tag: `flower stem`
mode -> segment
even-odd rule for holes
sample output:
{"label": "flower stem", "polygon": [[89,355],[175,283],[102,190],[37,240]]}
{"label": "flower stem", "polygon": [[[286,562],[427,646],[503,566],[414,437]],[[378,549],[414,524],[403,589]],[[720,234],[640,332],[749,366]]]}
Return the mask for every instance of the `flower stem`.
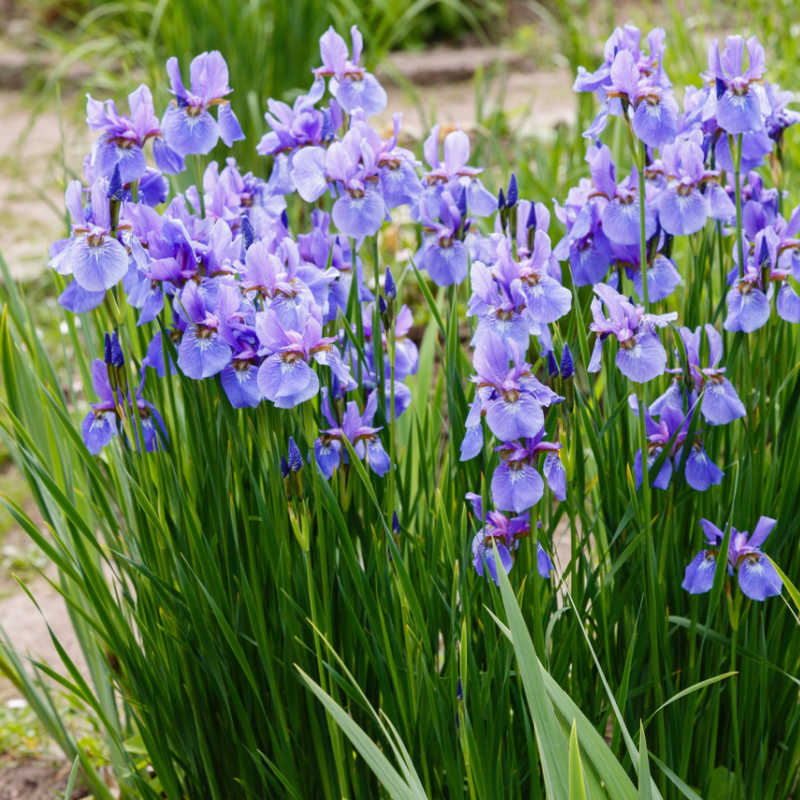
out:
{"label": "flower stem", "polygon": [[742,231],[742,219],[741,186],[740,173],[742,150],[742,133],[736,135],[735,157],[734,168],[736,217],[736,235],[737,239],[738,273],[741,278],[744,273],[744,253]]}

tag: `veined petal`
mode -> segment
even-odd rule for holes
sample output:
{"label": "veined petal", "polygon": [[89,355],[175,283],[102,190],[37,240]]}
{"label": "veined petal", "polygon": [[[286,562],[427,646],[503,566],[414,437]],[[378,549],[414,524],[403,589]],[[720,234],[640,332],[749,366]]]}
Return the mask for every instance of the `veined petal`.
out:
{"label": "veined petal", "polygon": [[697,554],[690,564],[686,567],[684,579],[681,585],[687,591],[691,594],[698,594],[707,592],[712,588],[716,566],[716,559],[713,553],[709,551],[704,550]]}
{"label": "veined petal", "polygon": [[665,370],[667,358],[666,352],[657,335],[650,332],[636,334],[633,347],[627,349],[620,346],[617,352],[616,364],[622,374],[634,382],[645,383],[663,374]]}
{"label": "veined petal", "polygon": [[782,589],[782,581],[773,566],[762,553],[752,553],[745,556],[738,568],[738,580],[740,588],[744,594],[754,600],[763,601],[770,596],[776,596],[780,594]]}
{"label": "veined petal", "polygon": [[511,468],[507,462],[503,462],[494,471],[491,483],[492,497],[497,508],[504,510],[509,510],[520,513],[535,505],[541,499],[544,489],[544,483],[538,472],[530,464],[523,464],[518,468]]}
{"label": "veined petal", "polygon": [[521,394],[515,402],[510,402],[501,397],[491,401],[487,405],[486,419],[491,431],[501,441],[511,441],[521,438],[533,438],[541,431],[544,425],[544,415],[540,404],[532,396],[525,394]]}
{"label": "veined petal", "polygon": [[335,203],[332,210],[332,219],[339,231],[346,236],[356,238],[374,235],[380,228],[386,215],[386,211],[381,192],[376,188],[368,188],[362,197],[353,197],[345,192]]}
{"label": "veined petal", "polygon": [[745,416],[746,411],[733,385],[724,377],[721,381],[712,380],[706,383],[702,402],[701,411],[706,421],[713,425],[726,424],[738,418]]}
{"label": "veined petal", "polygon": [[190,325],[184,333],[178,348],[178,365],[184,374],[193,379],[198,380],[212,376],[221,371],[231,361],[231,348],[224,342],[216,331],[210,332],[196,325]]}
{"label": "veined petal", "polygon": [[117,239],[107,235],[101,237],[101,241],[95,245],[90,244],[87,237],[83,236],[75,240],[69,249],[67,256],[74,278],[81,287],[90,292],[106,291],[120,281],[128,271],[128,254],[125,248]]}
{"label": "veined petal", "polygon": [[316,395],[319,389],[319,380],[315,372],[306,362],[299,359],[295,361],[286,361],[281,358],[280,354],[276,354],[266,359],[258,370],[258,384],[264,396],[279,408],[291,408],[307,400]]}
{"label": "veined petal", "polygon": [[182,157],[192,154],[208,154],[217,143],[219,136],[218,124],[206,110],[194,116],[188,114],[184,108],[171,105],[166,111],[162,120],[162,130],[167,143],[172,150]]}

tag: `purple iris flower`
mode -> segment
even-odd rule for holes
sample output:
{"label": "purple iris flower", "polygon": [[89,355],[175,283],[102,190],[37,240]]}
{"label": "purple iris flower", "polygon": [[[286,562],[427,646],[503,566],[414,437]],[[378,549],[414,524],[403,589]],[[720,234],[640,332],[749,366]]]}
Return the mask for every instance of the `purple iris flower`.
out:
{"label": "purple iris flower", "polygon": [[232,352],[229,322],[241,306],[241,295],[233,285],[207,282],[201,286],[190,280],[185,286],[176,305],[178,313],[188,323],[178,348],[178,365],[183,373],[189,377],[198,380],[212,376],[218,373],[231,362]]}
{"label": "purple iris flower", "polygon": [[[692,442],[687,439],[691,420],[691,409],[688,414],[683,411],[683,396],[679,390],[672,390],[661,397],[645,411],[645,425],[647,436],[647,467],[649,471],[665,447],[671,447],[657,476],[651,480],[651,486],[665,491],[670,483],[673,470],[678,468],[683,457],[684,448],[689,447],[685,468],[685,478],[690,487],[698,491],[706,491],[710,486],[720,484],[724,474],[710,459],[703,446],[701,432],[697,432]],[[637,489],[642,481],[642,452],[638,449],[633,463]],[[628,400],[635,414],[639,414],[634,395]],[[690,394],[689,403],[694,398]],[[657,415],[659,420],[653,418]]]}
{"label": "purple iris flower", "polygon": [[756,233],[752,246],[746,256],[747,261],[742,276],[737,277],[734,269],[729,277],[734,286],[727,294],[728,315],[724,324],[725,330],[751,333],[766,324],[771,312],[770,300],[774,294],[773,284],[780,284],[776,302],[776,309],[780,317],[791,323],[800,322],[800,297],[788,280],[798,266],[797,254],[800,242],[792,237],[800,225],[800,215],[795,214],[788,225],[781,219],[775,224]]}
{"label": "purple iris flower", "polygon": [[[764,601],[767,597],[780,595],[782,588],[782,580],[771,563],[763,553],[761,547],[776,523],[775,519],[761,516],[752,535],[748,536],[748,532],[732,528],[727,558],[728,573],[732,576],[736,570],[740,588],[745,595],[753,600]],[[701,519],[700,524],[710,547],[700,551],[686,568],[682,588],[693,594],[706,593],[712,588],[719,550],[724,540],[724,532],[707,519]]]}
{"label": "purple iris flower", "polygon": [[780,143],[785,130],[800,121],[800,112],[788,108],[788,104],[795,98],[792,92],[780,90],[778,86],[765,81],[764,88],[768,110],[765,120],[767,135],[773,140]]}
{"label": "purple iris flower", "polygon": [[509,510],[519,514],[537,504],[543,495],[544,489],[544,481],[536,468],[540,454],[545,453],[543,469],[545,477],[553,493],[559,500],[564,501],[566,497],[566,475],[559,456],[560,444],[543,441],[544,432],[542,430],[536,437],[520,441],[503,443],[494,449],[500,453],[501,463],[494,471],[491,483],[492,500],[497,508]]}
{"label": "purple iris flower", "polygon": [[315,460],[324,477],[329,480],[340,463],[348,463],[348,452],[342,443],[345,438],[350,442],[358,457],[366,462],[375,474],[382,476],[391,468],[390,460],[378,435],[381,428],[372,426],[372,422],[377,409],[377,392],[373,391],[369,394],[363,414],[359,413],[358,406],[354,400],[348,402],[340,424],[333,415],[329,401],[327,389],[323,388],[322,392],[321,411],[332,427],[320,431],[320,437],[314,442]]}
{"label": "purple iris flower", "polygon": [[[520,540],[530,536],[530,518],[529,514],[509,517],[497,511],[490,511],[484,516],[481,496],[470,492],[466,496],[474,514],[483,525],[472,540],[473,565],[478,575],[489,577],[499,586],[499,577],[494,549],[495,544],[502,569],[508,574],[513,566],[514,554],[518,549]],[[553,568],[552,562],[541,544],[537,541],[537,570],[544,579],[548,578]]]}
{"label": "purple iris flower", "polygon": [[735,217],[735,206],[718,181],[719,171],[705,170],[702,132],[698,128],[663,148],[660,162],[649,169],[650,173],[660,172],[665,182],[657,197],[659,221],[666,232],[673,235],[688,235],[699,231],[705,224],[708,217],[730,223]]}
{"label": "purple iris flower", "polygon": [[319,379],[310,365],[311,360],[329,367],[343,385],[351,389],[355,384],[335,345],[336,337],[322,337],[321,321],[310,312],[296,329],[283,328],[274,310],[256,314],[256,329],[261,346],[261,352],[269,355],[260,366],[257,378],[262,394],[279,408],[291,408],[315,396],[319,390]]}
{"label": "purple iris flower", "polygon": [[[462,445],[461,460],[467,460],[477,455],[482,445],[481,418],[484,414],[491,431],[500,441],[509,442],[520,439],[534,439],[544,428],[543,408],[563,399],[532,376],[530,365],[523,361],[521,350],[512,342],[505,342],[489,331],[477,342],[474,357],[474,366],[477,374],[470,380],[477,384],[476,395],[466,421],[467,434]],[[513,362],[513,366],[509,368],[509,361]]]}
{"label": "purple iris flower", "polygon": [[[705,324],[705,330],[709,345],[709,364],[706,368],[700,366],[701,327],[696,328],[693,332],[684,326],[678,330],[685,348],[690,376],[693,382],[695,392],[703,391],[701,413],[708,423],[714,425],[726,424],[745,415],[746,411],[735,389],[725,375],[725,368],[717,366],[722,356],[722,336],[709,324]],[[675,368],[672,372],[681,373],[681,369]]]}
{"label": "purple iris flower", "polygon": [[298,329],[314,307],[322,305],[328,293],[328,285],[336,278],[335,270],[320,270],[314,266],[303,263],[296,245],[288,239],[273,253],[264,241],[255,241],[246,252],[245,265],[240,274],[243,292],[257,296],[262,300],[261,309],[273,311],[282,327]]}
{"label": "purple iris flower", "polygon": [[313,202],[321,197],[332,184],[340,191],[332,210],[332,219],[339,231],[346,236],[358,239],[376,234],[388,214],[380,186],[380,169],[378,163],[378,155],[358,127],[354,127],[339,141],[335,142],[326,150],[320,147],[305,147],[294,155],[294,178],[298,193],[307,202]]}
{"label": "purple iris flower", "polygon": [[[609,194],[609,201],[603,210],[601,219],[604,233],[612,243],[620,245],[634,245],[640,242],[640,204],[638,176],[633,172],[631,175],[615,187],[613,193]],[[649,240],[657,231],[657,212],[649,197],[645,200],[645,238]]]}
{"label": "purple iris flower", "polygon": [[529,340],[531,324],[527,308],[526,300],[518,281],[505,282],[493,269],[480,261],[473,261],[471,268],[471,283],[472,291],[467,310],[468,315],[477,317],[478,323],[473,343],[473,347],[489,330],[502,340],[512,340],[522,349],[526,348]]}
{"label": "purple iris flower", "polygon": [[[508,517],[497,511],[488,511],[484,526],[475,535],[472,542],[473,566],[479,576],[484,576],[486,570],[493,581],[499,586],[499,575],[493,545],[496,545],[501,568],[507,573],[512,569],[514,559],[513,555],[519,547],[519,540],[530,536],[529,515]],[[480,506],[480,500],[478,496],[476,505]],[[483,520],[482,515],[475,513]]]}
{"label": "purple iris flower", "polygon": [[[647,252],[648,261],[647,272],[648,294],[650,302],[657,302],[671,295],[675,288],[682,283],[682,279],[675,266],[674,262],[659,250],[665,248],[668,238],[663,231],[659,231],[650,241]],[[642,272],[640,265],[640,249],[638,245],[611,245],[615,266],[624,268],[628,277],[632,281],[635,292],[639,298],[643,298]],[[612,272],[609,282],[616,277]]]}
{"label": "purple iris flower", "polygon": [[[190,64],[190,86],[188,90],[184,87],[177,58],[168,59],[166,67],[175,100],[168,107],[163,117],[161,127],[167,143],[171,149],[183,157],[190,154],[209,154],[220,137],[229,148],[234,142],[245,138],[240,125],[229,103],[225,98],[232,90],[228,84],[228,67],[221,53],[213,51],[203,53],[195,57]],[[209,111],[214,104],[219,106],[216,122]]]}
{"label": "purple iris flower", "polygon": [[[645,313],[643,306],[635,306],[622,295],[606,284],[598,284],[593,288],[597,296],[592,302],[591,307],[594,320],[590,325],[590,329],[598,334],[588,369],[592,373],[601,369],[601,351],[603,339],[611,333],[616,337],[619,345],[616,357],[616,364],[622,374],[635,382],[644,383],[664,373],[667,359],[666,352],[655,331],[656,327],[664,327],[678,317],[676,312],[657,315]],[[606,306],[608,317],[603,313],[602,304]]]}
{"label": "purple iris flower", "polygon": [[262,398],[262,394],[257,378],[260,365],[262,360],[259,356],[257,351],[258,345],[255,333],[242,330],[233,336],[235,344],[232,350],[231,361],[220,372],[220,382],[232,407],[236,408],[255,407],[259,404]]}
{"label": "purple iris flower", "polygon": [[326,119],[324,113],[315,107],[325,93],[325,82],[321,78],[315,80],[308,92],[299,96],[291,107],[285,103],[272,99],[268,100],[268,111],[265,115],[265,119],[272,130],[263,136],[256,148],[258,154],[276,156],[282,152],[291,151],[301,146],[320,144],[324,141]]}
{"label": "purple iris flower", "polygon": [[446,188],[439,196],[437,213],[435,217],[427,216],[427,207],[423,213],[423,229],[425,234],[423,244],[415,257],[420,269],[425,269],[438,286],[447,286],[461,283],[467,277],[469,256],[467,247],[462,239],[469,221],[465,216],[465,209],[461,208]]}
{"label": "purple iris flower", "polygon": [[151,452],[160,448],[159,437],[166,437],[164,422],[152,404],[141,398],[141,386],[137,388],[136,397],[138,420],[134,420],[130,392],[119,390],[115,392],[111,385],[108,366],[104,360],[96,359],[91,365],[92,386],[100,401],[91,404],[91,410],[84,419],[81,427],[84,443],[91,454],[98,455],[121,429],[121,420],[119,414],[124,413],[130,417],[132,425],[136,425],[140,428],[145,452]]}
{"label": "purple iris flower", "polygon": [[595,139],[604,129],[609,115],[629,117],[636,136],[650,147],[661,147],[676,137],[678,121],[678,108],[662,65],[665,34],[662,29],[654,29],[648,36],[649,54],[643,51],[640,44],[641,34],[634,26],[628,26],[615,31],[606,44],[604,64],[591,75],[581,66],[573,87],[576,92],[591,91],[597,93],[602,105],[601,112],[584,135]]}
{"label": "purple iris flower", "polygon": [[352,60],[349,56],[347,46],[343,38],[331,27],[320,37],[320,51],[322,66],[314,69],[315,77],[330,77],[329,86],[331,93],[346,112],[350,113],[361,108],[368,117],[379,113],[386,107],[387,95],[374,75],[364,69],[359,63],[363,47],[363,38],[357,26],[353,25],[350,30],[352,46]]}
{"label": "purple iris flower", "polygon": [[63,275],[72,274],[82,297],[91,309],[103,299],[99,296],[120,281],[128,271],[129,259],[127,251],[111,231],[111,217],[109,200],[107,196],[108,180],[99,177],[90,189],[91,204],[87,210],[82,205],[82,188],[78,181],[70,182],[64,198],[72,220],[72,237],[64,242],[58,243],[51,248],[50,266]]}
{"label": "purple iris flower", "polygon": [[[734,134],[757,131],[764,128],[760,98],[753,83],[761,80],[766,69],[764,50],[755,37],[748,38],[747,42],[740,36],[729,36],[721,53],[717,39],[710,44],[708,52],[708,80],[715,82],[716,96],[716,121],[724,131]],[[745,45],[748,53],[749,63],[745,71],[743,64]]]}
{"label": "purple iris flower", "polygon": [[97,101],[87,94],[87,121],[90,129],[101,133],[92,150],[91,163],[95,176],[111,178],[118,165],[123,184],[129,184],[139,180],[145,175],[146,163],[143,149],[148,139],[153,139],[153,154],[159,170],[169,173],[178,173],[184,169],[183,158],[165,143],[154,107],[151,92],[147,86],[141,84],[129,97],[130,117],[119,114],[113,100]]}
{"label": "purple iris flower", "polygon": [[444,138],[443,149],[444,159],[440,161],[439,150],[439,126],[435,124],[423,146],[424,156],[431,169],[423,175],[424,182],[428,187],[421,198],[421,204],[431,204],[432,210],[428,211],[429,216],[436,213],[436,200],[443,187],[447,187],[452,195],[456,196],[460,187],[465,190],[465,204],[470,213],[482,217],[491,216],[497,209],[497,203],[494,197],[483,185],[477,176],[482,172],[482,168],[470,167],[468,163],[470,156],[470,144],[468,135],[460,129],[448,133]]}
{"label": "purple iris flower", "polygon": [[539,325],[552,323],[567,313],[571,307],[572,297],[570,291],[552,276],[553,259],[549,237],[543,229],[537,229],[534,235],[532,252],[517,262],[512,257],[510,242],[503,240],[498,250],[498,272],[508,279],[519,280],[519,289],[525,299],[530,316],[535,324]]}

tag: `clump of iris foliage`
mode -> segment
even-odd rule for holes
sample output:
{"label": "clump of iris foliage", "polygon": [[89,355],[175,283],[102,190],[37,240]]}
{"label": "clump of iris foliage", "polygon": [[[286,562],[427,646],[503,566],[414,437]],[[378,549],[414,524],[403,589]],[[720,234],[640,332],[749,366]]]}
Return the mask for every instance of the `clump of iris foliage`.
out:
{"label": "clump of iris foliage", "polygon": [[[117,781],[127,797],[473,797],[786,797],[797,783],[800,761],[798,547],[800,254],[800,210],[787,209],[782,141],[798,118],[787,94],[766,80],[766,54],[754,38],[712,43],[700,85],[675,92],[664,69],[665,33],[616,29],[598,69],[579,71],[574,89],[595,94],[601,110],[586,134],[586,173],[564,198],[522,198],[514,176],[498,193],[483,183],[466,132],[432,129],[420,159],[398,143],[401,121],[379,132],[387,93],[361,64],[362,36],[324,33],[310,89],[291,106],[271,100],[259,152],[265,178],[204,158],[220,141],[229,146],[243,139],[224,57],[216,51],[166,65],[172,99],[159,118],[146,85],[129,95],[129,110],[88,98],[87,119],[97,138],[80,180],[66,187],[70,234],[50,250],[74,361],[87,398],[64,389],[18,290],[8,282],[2,328],[5,440],[29,481],[47,532],[10,501],[10,512],[52,559],[87,663],[82,673],[63,651],[64,671],[35,667],[73,693],[102,727]],[[69,756],[82,766],[97,798],[110,796],[28,666],[6,644],[0,661]],[[390,240],[413,243],[405,256]]]}

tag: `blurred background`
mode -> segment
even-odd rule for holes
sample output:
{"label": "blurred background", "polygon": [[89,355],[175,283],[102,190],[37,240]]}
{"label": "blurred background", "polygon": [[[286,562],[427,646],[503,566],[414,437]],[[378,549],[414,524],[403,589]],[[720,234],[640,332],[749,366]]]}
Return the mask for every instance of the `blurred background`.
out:
{"label": "blurred background", "polygon": [[579,0],[23,0],[0,0],[5,25],[0,37],[0,212],[6,223],[0,227],[0,249],[16,277],[33,278],[44,268],[47,243],[61,233],[64,178],[79,169],[90,142],[83,121],[86,92],[124,104],[124,97],[142,80],[152,86],[158,110],[166,104],[164,62],[173,54],[184,64],[202,50],[220,49],[229,63],[234,105],[248,139],[233,150],[241,165],[267,175],[268,164],[253,149],[265,128],[263,116],[268,96],[290,101],[311,83],[310,69],[319,63],[317,38],[331,24],[344,34],[356,23],[366,38],[364,60],[389,89],[390,102],[381,124],[390,127],[392,110],[404,112],[403,130],[411,145],[436,121],[469,129],[482,160],[505,173],[512,161],[542,199],[548,201],[570,176],[554,166],[582,168],[581,148],[551,149],[539,145],[571,137],[591,112],[591,98],[574,96],[569,89],[578,64],[595,64],[614,25],[630,21],[646,29],[660,24],[668,30],[670,73],[675,83],[694,80],[705,64],[705,43],[714,35],[739,30],[758,34],[767,48],[771,79],[789,87],[796,74],[800,21],[793,0],[723,3],[670,1],[637,3]]}

